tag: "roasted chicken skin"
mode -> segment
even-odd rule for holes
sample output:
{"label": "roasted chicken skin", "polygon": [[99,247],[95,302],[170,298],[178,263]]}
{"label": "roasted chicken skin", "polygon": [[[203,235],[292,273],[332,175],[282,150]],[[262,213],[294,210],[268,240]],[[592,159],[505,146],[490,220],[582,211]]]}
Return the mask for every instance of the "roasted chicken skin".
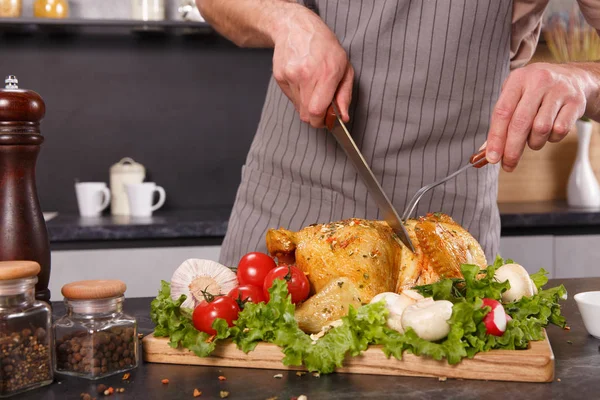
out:
{"label": "roasted chicken skin", "polygon": [[399,241],[387,223],[380,221],[372,221],[355,218],[326,224],[315,224],[294,232],[283,229],[272,229],[267,232],[266,239],[268,252],[281,263],[293,263],[306,273],[314,292],[317,293],[333,280],[337,278],[346,277],[353,283],[363,304],[368,303],[376,294],[393,291],[398,292],[416,285],[431,283],[443,278],[461,277],[460,265],[464,263],[476,264],[484,269],[487,264],[486,257],[478,242],[463,228],[445,214],[437,213],[406,222],[406,227],[416,251],[414,254]]}

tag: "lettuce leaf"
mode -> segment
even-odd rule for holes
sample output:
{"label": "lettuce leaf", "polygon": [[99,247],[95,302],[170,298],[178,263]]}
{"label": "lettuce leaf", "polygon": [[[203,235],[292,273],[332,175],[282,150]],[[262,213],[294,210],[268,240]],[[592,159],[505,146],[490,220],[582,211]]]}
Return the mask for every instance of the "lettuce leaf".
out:
{"label": "lettuce leaf", "polygon": [[174,348],[181,346],[190,350],[200,357],[206,357],[216,348],[216,341],[209,342],[209,335],[203,332],[196,330],[192,323],[191,314],[191,310],[181,307],[181,305],[185,300],[187,296],[183,295],[176,301],[172,300],[170,294],[170,284],[165,281],[161,281],[161,287],[158,295],[151,303],[150,317],[155,324],[154,336],[159,337],[170,337],[169,345]]}

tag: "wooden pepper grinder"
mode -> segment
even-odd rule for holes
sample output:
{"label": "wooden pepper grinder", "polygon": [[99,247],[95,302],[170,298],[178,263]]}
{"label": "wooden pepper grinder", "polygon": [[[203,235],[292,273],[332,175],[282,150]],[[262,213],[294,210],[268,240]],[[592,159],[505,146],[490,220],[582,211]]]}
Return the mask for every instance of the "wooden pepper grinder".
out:
{"label": "wooden pepper grinder", "polygon": [[50,301],[50,292],[48,288],[50,272],[50,250],[47,230],[37,195],[35,175],[36,162],[44,137],[40,134],[39,123],[45,113],[45,104],[40,95],[33,91],[18,88],[18,79],[14,76],[8,76],[5,81],[6,87],[0,90],[0,261],[29,260],[39,262],[41,269],[36,287],[36,299]]}

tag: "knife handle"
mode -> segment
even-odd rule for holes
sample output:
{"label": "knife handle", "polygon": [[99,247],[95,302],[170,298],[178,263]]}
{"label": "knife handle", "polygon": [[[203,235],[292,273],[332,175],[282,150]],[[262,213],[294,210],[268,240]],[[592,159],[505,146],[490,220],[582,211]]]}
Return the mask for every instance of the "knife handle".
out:
{"label": "knife handle", "polygon": [[480,168],[488,164],[488,162],[486,158],[486,148],[484,148],[472,155],[469,161],[476,168]]}
{"label": "knife handle", "polygon": [[327,129],[331,131],[333,128],[337,119],[333,106],[333,102],[328,108],[325,117],[325,125]]}

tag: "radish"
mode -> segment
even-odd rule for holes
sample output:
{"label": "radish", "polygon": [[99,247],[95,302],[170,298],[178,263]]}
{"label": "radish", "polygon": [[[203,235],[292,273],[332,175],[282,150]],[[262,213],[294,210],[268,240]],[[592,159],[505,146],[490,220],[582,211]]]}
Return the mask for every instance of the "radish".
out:
{"label": "radish", "polygon": [[501,303],[496,300],[484,297],[482,307],[488,306],[492,309],[483,319],[486,329],[487,334],[498,336],[502,336],[506,330],[507,325],[508,317]]}

